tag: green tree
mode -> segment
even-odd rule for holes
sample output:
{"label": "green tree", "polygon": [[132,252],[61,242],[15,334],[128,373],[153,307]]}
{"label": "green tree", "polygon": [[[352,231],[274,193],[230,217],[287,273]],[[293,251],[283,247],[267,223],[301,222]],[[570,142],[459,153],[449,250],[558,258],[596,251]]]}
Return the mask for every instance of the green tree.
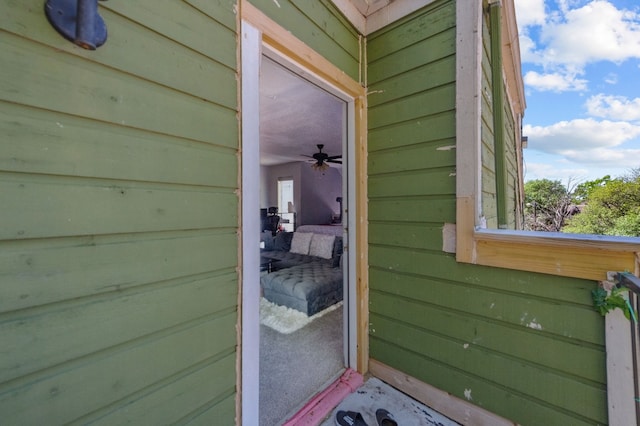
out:
{"label": "green tree", "polygon": [[587,204],[582,211],[569,220],[563,230],[564,232],[590,234],[630,236],[640,237],[640,168],[631,170],[628,175],[620,178],[605,181],[599,186],[592,186],[585,200]]}
{"label": "green tree", "polygon": [[524,187],[525,195],[525,229],[541,231],[552,231],[557,232],[561,230],[565,223],[566,219],[576,212],[575,207],[572,201],[572,192],[567,188],[571,188],[571,181],[565,187],[559,180],[539,179],[526,182]]}

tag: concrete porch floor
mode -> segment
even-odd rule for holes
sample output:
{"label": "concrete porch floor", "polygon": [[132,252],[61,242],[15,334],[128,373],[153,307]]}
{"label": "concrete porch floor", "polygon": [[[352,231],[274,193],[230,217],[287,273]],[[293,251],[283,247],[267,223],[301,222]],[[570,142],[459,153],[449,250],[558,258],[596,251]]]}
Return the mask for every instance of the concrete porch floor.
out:
{"label": "concrete porch floor", "polygon": [[387,409],[394,417],[398,425],[407,426],[459,426],[459,424],[406,395],[380,380],[376,378],[369,378],[365,383],[344,399],[340,403],[321,424],[321,426],[332,426],[337,425],[336,414],[339,410],[360,412],[368,426],[377,426],[375,415],[376,410],[380,408]]}

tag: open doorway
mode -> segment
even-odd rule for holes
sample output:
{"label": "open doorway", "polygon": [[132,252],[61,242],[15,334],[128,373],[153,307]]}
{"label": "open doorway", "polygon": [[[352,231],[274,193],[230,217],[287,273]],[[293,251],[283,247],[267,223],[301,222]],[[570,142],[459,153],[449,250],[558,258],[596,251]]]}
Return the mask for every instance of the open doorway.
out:
{"label": "open doorway", "polygon": [[341,375],[347,364],[346,354],[345,315],[348,281],[342,258],[345,229],[342,219],[342,201],[348,197],[345,171],[348,164],[346,149],[347,103],[272,58],[262,55],[260,66],[260,209],[261,213],[260,342],[260,425],[277,425],[288,418],[318,392]]}
{"label": "open doorway", "polygon": [[[336,205],[341,204],[339,220],[343,231],[343,253],[341,257],[343,293],[342,317],[342,365],[361,372],[367,369],[368,338],[365,331],[367,322],[367,292],[362,283],[366,281],[366,253],[357,249],[366,246],[366,199],[362,184],[366,171],[366,162],[362,156],[356,157],[356,151],[362,154],[365,141],[365,89],[279,26],[249,7],[245,7],[246,16],[251,17],[250,22],[243,19],[241,59],[242,63],[242,181],[241,192],[242,214],[242,238],[241,357],[238,362],[241,373],[241,410],[242,424],[260,425],[260,388],[260,311],[262,267],[260,246],[261,222],[259,213],[265,204],[260,190],[263,170],[260,165],[260,69],[265,55],[287,70],[342,101],[344,115],[342,129],[342,199],[333,199]],[[297,214],[301,212],[295,198],[296,189],[294,184],[293,211]],[[314,151],[294,151],[296,155],[302,154],[309,155],[319,151],[317,145]],[[297,215],[295,228],[301,224]],[[337,154],[329,151],[330,156]]]}

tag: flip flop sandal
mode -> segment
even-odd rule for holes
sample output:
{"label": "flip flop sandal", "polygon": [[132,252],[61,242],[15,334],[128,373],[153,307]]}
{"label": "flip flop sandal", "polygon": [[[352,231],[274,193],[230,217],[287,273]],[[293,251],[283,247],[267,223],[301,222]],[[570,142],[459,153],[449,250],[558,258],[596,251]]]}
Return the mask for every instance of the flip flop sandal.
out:
{"label": "flip flop sandal", "polygon": [[361,414],[357,412],[349,411],[338,411],[336,415],[336,421],[338,425],[343,426],[368,426]]}
{"label": "flip flop sandal", "polygon": [[376,419],[379,426],[398,426],[398,424],[393,417],[390,412],[385,409],[378,409],[376,412]]}

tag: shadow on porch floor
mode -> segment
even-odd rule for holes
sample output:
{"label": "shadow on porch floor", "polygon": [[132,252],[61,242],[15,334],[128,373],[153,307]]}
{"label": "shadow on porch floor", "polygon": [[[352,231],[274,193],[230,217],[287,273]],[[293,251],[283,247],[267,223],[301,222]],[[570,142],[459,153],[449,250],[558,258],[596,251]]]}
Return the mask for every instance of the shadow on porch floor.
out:
{"label": "shadow on porch floor", "polygon": [[368,426],[377,426],[375,415],[376,409],[383,408],[391,412],[399,426],[459,426],[459,424],[401,392],[377,378],[370,378],[362,384],[362,377],[351,370],[347,370],[343,376],[312,401],[295,416],[285,423],[285,426],[332,426],[337,425],[336,416],[338,411],[353,411],[361,413]]}

